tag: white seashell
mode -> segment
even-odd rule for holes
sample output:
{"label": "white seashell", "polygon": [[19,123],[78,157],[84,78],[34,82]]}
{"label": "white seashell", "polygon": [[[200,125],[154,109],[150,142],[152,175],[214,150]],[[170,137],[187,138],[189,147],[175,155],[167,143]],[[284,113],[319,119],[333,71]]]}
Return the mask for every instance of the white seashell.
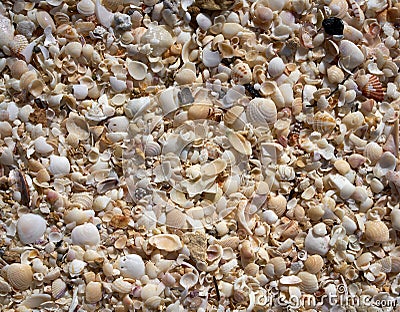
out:
{"label": "white seashell", "polygon": [[141,279],[145,274],[145,265],[142,259],[139,255],[131,254],[127,255],[119,258],[116,265],[118,269],[123,277],[128,278]]}
{"label": "white seashell", "polygon": [[32,309],[41,307],[43,303],[44,303],[51,300],[51,296],[47,294],[35,293],[37,294],[32,294],[20,303],[20,306],[24,306],[24,307]]}
{"label": "white seashell", "polygon": [[246,108],[246,116],[248,121],[256,127],[261,126],[272,126],[277,120],[277,109],[275,104],[272,100],[265,98],[255,98],[249,102]]}
{"label": "white seashell", "polygon": [[123,116],[118,116],[110,119],[109,120],[108,124],[108,128],[110,132],[126,132],[128,128],[129,124],[129,120],[127,117]]}
{"label": "white seashell", "polygon": [[184,68],[183,67],[175,76],[175,81],[180,85],[184,85],[191,84],[195,82],[197,77],[196,78],[196,73],[192,69]]}
{"label": "white seashell", "polygon": [[239,62],[233,67],[231,72],[231,76],[235,83],[238,84],[242,85],[250,83],[252,80],[252,72],[248,64],[243,62]]}
{"label": "white seashell", "polygon": [[389,172],[395,170],[397,164],[397,160],[395,156],[392,153],[388,152],[384,152],[373,169],[373,172],[375,176],[379,178],[385,175]]}
{"label": "white seashell", "polygon": [[122,277],[117,279],[112,283],[112,288],[115,292],[123,294],[127,294],[130,293],[133,287],[133,285],[127,281],[125,281]]}
{"label": "white seashell", "polygon": [[198,275],[194,273],[190,272],[189,273],[185,273],[185,274],[181,276],[179,284],[186,289],[189,289],[193,287],[198,281]]}
{"label": "white seashell", "polygon": [[86,262],[85,262],[81,260],[75,259],[70,262],[68,267],[68,271],[71,277],[79,276],[82,273],[86,266],[87,265]]}
{"label": "white seashell", "polygon": [[48,12],[42,10],[36,12],[36,19],[39,25],[44,29],[49,26],[51,27],[52,32],[55,32],[56,28],[55,24],[51,16]]}
{"label": "white seashell", "polygon": [[89,221],[95,214],[94,211],[90,210],[82,210],[78,208],[73,208],[73,209],[66,211],[64,217],[64,221],[68,224],[74,222],[78,225],[82,224]]}
{"label": "white seashell", "polygon": [[45,85],[43,81],[39,79],[33,79],[35,80],[31,81],[28,87],[29,93],[33,95],[35,97],[39,97],[42,93],[44,91]]}
{"label": "white seashell", "polygon": [[22,243],[27,244],[33,243],[42,237],[46,230],[47,224],[44,218],[38,215],[29,213],[30,214],[25,214],[20,217],[17,224],[17,230],[19,238]]}
{"label": "white seashell", "polygon": [[199,26],[202,30],[206,31],[212,26],[212,22],[209,16],[203,13],[201,13],[196,16],[196,21]]}
{"label": "white seashell", "polygon": [[50,164],[49,169],[50,173],[54,175],[55,176],[64,176],[70,173],[70,163],[67,157],[52,155],[50,157]]}
{"label": "white seashell", "polygon": [[125,106],[124,107],[124,111],[127,117],[130,118],[134,118],[145,110],[147,109],[151,102],[149,97],[141,97],[141,98],[129,100]]}
{"label": "white seashell", "polygon": [[126,82],[122,80],[118,80],[116,77],[112,76],[110,78],[110,84],[113,90],[113,91],[117,92],[121,92],[125,90],[127,87]]}
{"label": "white seashell", "polygon": [[101,196],[97,196],[94,200],[93,205],[93,210],[96,211],[100,211],[104,210],[108,206],[111,201],[111,198],[107,197],[109,196],[102,195]]}
{"label": "white seashell", "polygon": [[[83,47],[81,43],[79,42],[70,42],[65,46],[64,50],[65,54],[66,54],[74,58],[78,58],[81,55]],[[89,1],[91,0],[86,0]]]}
{"label": "white seashell", "polygon": [[87,303],[92,304],[96,303],[102,299],[102,284],[99,282],[90,281],[86,286],[85,293],[85,298]]}
{"label": "white seashell", "polygon": [[366,239],[370,242],[375,243],[383,243],[389,241],[389,230],[385,223],[381,221],[367,221],[365,224],[365,230],[364,235]]}
{"label": "white seashell", "polygon": [[110,28],[114,19],[114,14],[106,9],[102,4],[101,6],[101,2],[100,0],[96,0],[95,7],[95,14],[99,23],[106,28]]}
{"label": "white seashell", "polygon": [[269,62],[268,67],[268,73],[274,78],[279,76],[283,73],[285,69],[285,65],[280,57],[275,57]]}
{"label": "white seashell", "polygon": [[8,18],[4,16],[0,13],[0,47],[9,46],[13,39],[14,35],[14,28],[11,22]]}
{"label": "white seashell", "polygon": [[179,89],[172,87],[169,88],[161,92],[159,96],[159,101],[164,115],[166,115],[174,111],[179,108],[178,97],[177,97]]}
{"label": "white seashell", "polygon": [[317,291],[319,287],[318,284],[318,280],[315,274],[312,274],[308,272],[300,272],[297,276],[301,279],[302,283],[301,281],[300,287],[304,292],[312,294],[316,292]]}
{"label": "white seashell", "polygon": [[95,12],[95,4],[90,0],[82,0],[77,3],[77,11],[81,14],[87,16],[93,15]]}
{"label": "white seashell", "polygon": [[243,27],[240,24],[236,23],[224,23],[222,30],[222,34],[225,39],[231,39],[236,36],[238,35],[238,33],[243,31]]}
{"label": "white seashell", "polygon": [[376,163],[381,157],[383,153],[383,149],[378,143],[374,142],[370,142],[365,146],[364,151],[364,156],[369,160],[372,165],[375,165]]}
{"label": "white seashell", "polygon": [[128,61],[127,63],[127,67],[128,71],[132,78],[133,78],[136,80],[143,80],[146,76],[148,68],[147,65],[141,62],[135,61]]}
{"label": "white seashell", "polygon": [[220,53],[217,51],[213,51],[209,48],[211,47],[207,47],[203,49],[202,54],[202,59],[204,66],[209,67],[215,67],[219,65],[222,59]]}
{"label": "white seashell", "polygon": [[334,84],[338,84],[341,83],[344,79],[344,74],[342,70],[338,67],[335,65],[331,66],[327,69],[327,77],[330,83]]}
{"label": "white seashell", "polygon": [[85,140],[89,138],[90,134],[89,130],[89,126],[86,121],[84,117],[81,116],[74,112],[71,112],[68,119],[67,118],[66,127],[67,131],[75,136],[80,140]]}
{"label": "white seashell", "polygon": [[350,70],[360,65],[365,61],[365,57],[361,50],[352,42],[347,40],[342,40],[339,45],[340,57],[340,64],[345,68]]}
{"label": "white seashell", "polygon": [[73,85],[73,93],[74,97],[78,100],[82,100],[86,98],[88,95],[88,87],[85,85],[80,84],[78,85]]}
{"label": "white seashell", "polygon": [[178,236],[174,234],[160,234],[153,236],[149,239],[149,243],[155,247],[161,250],[164,250],[169,252],[176,251],[182,248],[183,246],[181,241],[180,240],[179,236]]}
{"label": "white seashell", "polygon": [[151,25],[147,31],[143,34],[140,40],[140,44],[150,44],[152,50],[151,54],[154,56],[160,56],[171,47],[174,42],[174,40],[168,30],[161,26],[157,26]]}
{"label": "white seashell", "polygon": [[54,149],[51,145],[47,143],[45,138],[41,136],[34,140],[35,153],[36,152],[40,154],[47,154],[54,151]]}
{"label": "white seashell", "polygon": [[356,189],[356,188],[347,178],[343,176],[338,174],[333,174],[335,175],[329,175],[330,181],[335,188],[339,191],[339,195],[342,199],[346,199],[350,198]]}
{"label": "white seashell", "polygon": [[85,223],[85,224],[77,226],[72,230],[71,235],[72,242],[73,244],[83,246],[88,245],[92,246],[97,245],[100,243],[100,236],[97,228],[94,224],[90,223]]}
{"label": "white seashell", "polygon": [[227,133],[227,137],[229,141],[229,142],[236,151],[240,153],[248,156],[252,154],[252,149],[251,144],[244,136],[239,133],[237,133],[232,131]]}
{"label": "white seashell", "polygon": [[329,236],[325,236],[319,237],[314,235],[312,229],[310,229],[305,239],[304,244],[306,251],[311,254],[317,254],[322,256],[326,255],[329,250],[329,242],[330,240]]}

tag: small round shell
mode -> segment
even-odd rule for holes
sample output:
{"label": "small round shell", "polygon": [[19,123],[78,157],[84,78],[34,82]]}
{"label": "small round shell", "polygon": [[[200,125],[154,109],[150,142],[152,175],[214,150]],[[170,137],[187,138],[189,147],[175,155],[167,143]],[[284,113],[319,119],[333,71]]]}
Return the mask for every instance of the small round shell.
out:
{"label": "small round shell", "polygon": [[333,84],[337,84],[341,83],[344,79],[344,74],[342,70],[338,67],[335,64],[327,69],[327,75],[329,82]]}
{"label": "small round shell", "polygon": [[389,230],[385,223],[381,221],[367,221],[365,224],[365,231],[364,235],[366,239],[370,242],[377,243],[383,243],[389,241]]}
{"label": "small round shell", "polygon": [[67,285],[60,277],[52,282],[51,288],[51,292],[54,299],[58,299],[64,296],[65,293],[67,289]]}
{"label": "small round shell", "polygon": [[73,229],[71,235],[72,243],[80,246],[91,245],[91,246],[96,245],[100,243],[100,236],[97,228],[94,224],[90,223],[85,223],[85,224],[77,226]]}
{"label": "small round shell", "polygon": [[96,303],[102,299],[102,284],[99,282],[92,282],[94,281],[90,282],[86,285],[85,296],[86,302],[91,304]]}
{"label": "small round shell", "polygon": [[382,85],[382,84],[377,76],[373,75],[368,75],[368,82],[364,85],[362,89],[362,93],[365,97],[376,100],[377,101],[383,101],[384,97],[385,90]]}
{"label": "small round shell", "polygon": [[367,144],[364,149],[364,155],[370,162],[373,165],[380,159],[383,153],[383,149],[378,143],[374,142],[371,142]]}
{"label": "small round shell", "polygon": [[269,62],[268,67],[268,73],[273,77],[277,77],[281,75],[284,71],[285,69],[285,65],[283,61],[280,57],[275,57]]}
{"label": "small round shell", "polygon": [[319,111],[314,115],[313,121],[313,125],[312,125],[314,130],[319,132],[322,134],[330,133],[336,126],[336,121],[334,117],[327,112],[323,112]]}
{"label": "small round shell", "polygon": [[112,283],[112,287],[114,291],[123,294],[128,294],[132,290],[133,286],[132,284],[122,278],[118,278]]}
{"label": "small round shell", "polygon": [[255,98],[249,102],[246,108],[246,112],[247,120],[256,127],[261,126],[272,126],[277,120],[277,109],[275,104],[272,100],[265,98]]}
{"label": "small round shell", "polygon": [[312,255],[311,257],[310,255],[304,263],[306,270],[310,273],[315,274],[319,272],[323,267],[324,266],[324,262],[323,258],[319,255]]}
{"label": "small round shell", "polygon": [[77,7],[77,11],[81,14],[87,16],[93,15],[95,11],[95,4],[90,0],[82,0],[78,2]]}
{"label": "small round shell", "polygon": [[232,69],[231,76],[235,83],[238,84],[242,85],[250,83],[252,80],[252,73],[250,68],[248,64],[243,62],[238,62]]}
{"label": "small round shell", "polygon": [[33,281],[33,273],[31,267],[26,264],[14,263],[6,267],[6,275],[7,279],[11,285],[11,286],[17,290],[24,290],[28,289],[31,285]]}
{"label": "small round shell", "polygon": [[187,220],[186,214],[185,214],[178,209],[175,208],[167,213],[166,216],[166,225],[173,228],[182,229],[186,227],[186,218]]}
{"label": "small round shell", "polygon": [[315,275],[308,272],[300,272],[297,276],[303,281],[300,283],[300,287],[303,291],[307,293],[311,293],[311,294],[317,291],[319,287],[317,278]]}
{"label": "small round shell", "polygon": [[117,264],[116,262],[117,267],[121,273],[122,276],[126,278],[132,278],[139,279],[144,276],[145,272],[145,265],[142,259],[139,255],[131,254],[129,254],[118,259]]}
{"label": "small round shell", "polygon": [[29,213],[30,214],[25,214],[20,217],[17,224],[17,229],[18,235],[22,243],[27,244],[33,243],[41,237],[42,237],[46,230],[46,223],[45,219],[38,215]]}
{"label": "small round shell", "polygon": [[12,77],[16,79],[19,79],[24,73],[28,71],[28,67],[25,61],[21,60],[16,60],[11,66],[10,68]]}
{"label": "small round shell", "polygon": [[273,196],[273,194],[268,200],[267,205],[268,209],[269,209],[275,212],[278,217],[282,216],[285,213],[287,205],[287,201],[285,197],[283,195],[279,194],[277,196]]}

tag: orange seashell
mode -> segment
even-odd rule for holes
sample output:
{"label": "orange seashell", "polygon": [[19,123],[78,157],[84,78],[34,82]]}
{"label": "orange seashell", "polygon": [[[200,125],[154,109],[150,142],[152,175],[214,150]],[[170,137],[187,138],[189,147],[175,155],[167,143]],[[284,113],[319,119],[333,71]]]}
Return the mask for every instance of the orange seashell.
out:
{"label": "orange seashell", "polygon": [[378,101],[382,101],[384,98],[384,94],[385,90],[383,87],[381,82],[380,82],[378,77],[373,75],[370,75],[368,81],[364,86],[362,89],[362,94],[368,98],[374,99],[374,100]]}

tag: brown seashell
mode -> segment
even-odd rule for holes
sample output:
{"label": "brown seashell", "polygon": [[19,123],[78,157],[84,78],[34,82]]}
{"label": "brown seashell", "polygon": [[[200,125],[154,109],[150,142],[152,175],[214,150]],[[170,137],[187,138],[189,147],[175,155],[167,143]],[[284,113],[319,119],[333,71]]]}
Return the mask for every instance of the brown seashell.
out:
{"label": "brown seashell", "polygon": [[269,209],[275,212],[278,217],[282,216],[286,210],[287,202],[286,198],[283,195],[279,194],[276,196],[271,196],[268,200],[267,205],[268,209]]}
{"label": "brown seashell", "polygon": [[314,116],[313,119],[313,125],[312,125],[314,130],[319,132],[322,134],[326,134],[332,132],[336,126],[336,121],[334,117],[329,114],[330,113],[318,111]]}
{"label": "brown seashell", "polygon": [[128,216],[120,215],[114,215],[111,220],[110,223],[110,225],[116,228],[123,229],[127,227],[130,221],[130,219]]}
{"label": "brown seashell", "polygon": [[369,242],[378,243],[383,243],[389,241],[389,230],[385,223],[381,221],[367,221],[365,224],[365,234],[364,232],[365,237]]}
{"label": "brown seashell", "polygon": [[259,272],[259,266],[257,264],[253,263],[249,263],[244,269],[244,273],[250,276],[256,276]]}
{"label": "brown seashell", "polygon": [[102,2],[103,6],[110,10],[111,11],[115,11],[122,7],[124,1],[122,0],[103,0]]}
{"label": "brown seashell", "polygon": [[188,111],[188,118],[192,120],[202,119],[206,119],[212,115],[213,111],[212,106],[208,104],[195,104],[191,106],[190,107]]}
{"label": "brown seashell", "polygon": [[384,93],[385,89],[383,88],[382,84],[377,76],[373,75],[369,75],[368,82],[364,85],[362,89],[362,93],[365,97],[376,100],[377,101],[383,101],[384,97]]}
{"label": "brown seashell", "polygon": [[10,68],[12,77],[16,79],[20,79],[20,78],[24,73],[28,71],[28,67],[25,61],[21,60],[17,60],[12,64]]}
{"label": "brown seashell", "polygon": [[344,79],[344,74],[342,70],[338,67],[335,64],[327,69],[327,75],[329,82],[333,84],[337,84],[341,83]]}
{"label": "brown seashell", "polygon": [[14,54],[18,55],[27,47],[29,43],[27,39],[24,35],[18,34],[16,35],[15,35],[13,40],[10,44],[10,48]]}
{"label": "brown seashell", "polygon": [[279,276],[283,275],[286,270],[286,263],[283,257],[277,257],[270,259],[269,264],[272,264],[274,269],[274,275],[279,277]]}
{"label": "brown seashell", "polygon": [[285,240],[288,238],[292,238],[293,240],[301,231],[301,230],[298,225],[298,222],[293,220],[291,220],[287,225],[285,230],[282,233],[281,238]]}
{"label": "brown seashell", "polygon": [[6,275],[7,279],[13,288],[17,289],[18,290],[24,290],[29,289],[33,281],[33,273],[31,268],[28,264],[13,263],[6,268]]}
{"label": "brown seashell", "polygon": [[324,266],[324,262],[323,258],[319,255],[311,255],[313,256],[309,256],[304,263],[306,270],[310,273],[315,274],[319,272],[323,267]]}
{"label": "brown seashell", "polygon": [[250,68],[249,65],[243,62],[238,62],[232,69],[231,76],[235,83],[238,84],[242,85],[250,83],[252,80],[252,73]]}
{"label": "brown seashell", "polygon": [[97,302],[101,300],[102,298],[102,284],[99,282],[95,282],[91,281],[93,282],[89,282],[86,286],[85,296],[86,302],[92,304]]}
{"label": "brown seashell", "polygon": [[237,249],[240,243],[240,241],[239,237],[234,236],[232,237],[228,237],[220,240],[219,243],[223,248],[229,247],[233,249],[233,250]]}
{"label": "brown seashell", "polygon": [[311,294],[317,291],[319,287],[317,278],[315,275],[308,272],[301,272],[297,275],[302,281],[300,287],[303,291],[307,293],[311,293]]}
{"label": "brown seashell", "polygon": [[65,293],[67,288],[66,284],[62,279],[58,278],[59,279],[54,280],[52,284],[51,289],[52,295],[54,299],[58,299],[64,296]]}

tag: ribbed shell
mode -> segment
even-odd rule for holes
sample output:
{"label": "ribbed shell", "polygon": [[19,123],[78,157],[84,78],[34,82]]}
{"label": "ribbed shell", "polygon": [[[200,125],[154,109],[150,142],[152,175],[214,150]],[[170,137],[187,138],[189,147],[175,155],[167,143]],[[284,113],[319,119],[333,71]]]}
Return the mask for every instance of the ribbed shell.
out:
{"label": "ribbed shell", "polygon": [[323,267],[324,266],[324,262],[323,258],[319,255],[311,255],[313,256],[309,256],[304,263],[306,270],[310,273],[315,274],[319,272]]}
{"label": "ribbed shell", "polygon": [[335,118],[328,113],[326,112],[321,112],[319,111],[314,115],[313,120],[313,125],[312,125],[314,130],[319,132],[322,134],[326,134],[331,132],[336,126],[336,122]]}
{"label": "ribbed shell", "polygon": [[102,286],[100,282],[89,282],[86,287],[85,296],[86,302],[92,304],[97,302],[101,300],[102,298]]}
{"label": "ribbed shell", "polygon": [[317,291],[319,287],[317,277],[313,274],[306,272],[301,272],[297,275],[302,281],[300,287],[304,292],[312,294],[313,293]]}
{"label": "ribbed shell", "polygon": [[67,287],[65,282],[61,279],[59,278],[55,280],[54,280],[51,286],[51,289],[52,295],[54,299],[58,299],[64,296]]}
{"label": "ribbed shell", "polygon": [[283,275],[286,270],[286,263],[283,257],[274,257],[276,258],[272,258],[269,262],[269,264],[272,264],[274,268],[274,273],[276,276],[280,276]]}
{"label": "ribbed shell", "polygon": [[7,267],[6,272],[7,279],[12,286],[13,287],[18,290],[24,290],[28,289],[31,285],[33,281],[33,274],[32,270],[30,266],[26,264],[25,264],[14,263]]}
{"label": "ribbed shell", "polygon": [[277,111],[275,103],[271,99],[261,98],[255,98],[249,102],[246,108],[246,113],[247,119],[252,125],[256,127],[261,126],[272,126],[277,120]]}
{"label": "ribbed shell", "polygon": [[383,87],[381,82],[380,82],[378,77],[374,75],[370,75],[367,83],[363,86],[362,91],[362,93],[365,97],[373,99],[377,101],[383,101],[385,89]]}
{"label": "ribbed shell", "polygon": [[269,209],[275,212],[277,216],[282,216],[286,210],[287,202],[286,198],[282,195],[278,194],[280,195],[275,196],[271,196],[268,200],[267,205],[268,209]]}
{"label": "ribbed shell", "polygon": [[369,242],[378,243],[383,243],[389,241],[389,230],[385,223],[381,221],[367,221],[365,224],[365,237]]}
{"label": "ribbed shell", "polygon": [[88,192],[84,192],[80,193],[76,193],[71,197],[69,205],[69,208],[75,207],[86,210],[89,209],[91,209],[93,205],[93,194]]}
{"label": "ribbed shell", "polygon": [[13,40],[10,44],[10,47],[14,54],[18,55],[19,54],[27,47],[29,43],[26,37],[23,35],[17,34],[19,35],[15,35]]}
{"label": "ribbed shell", "polygon": [[173,209],[166,214],[166,225],[173,228],[181,229],[186,227],[186,218],[187,220],[186,214],[182,213],[179,209]]}

